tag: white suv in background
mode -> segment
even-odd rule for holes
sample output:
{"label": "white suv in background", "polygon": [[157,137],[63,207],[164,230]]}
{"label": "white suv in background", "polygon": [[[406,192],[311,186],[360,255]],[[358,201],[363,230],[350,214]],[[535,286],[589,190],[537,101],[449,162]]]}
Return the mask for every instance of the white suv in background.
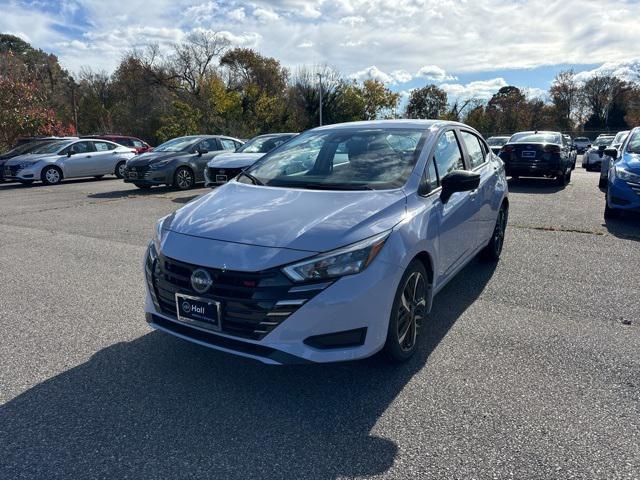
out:
{"label": "white suv in background", "polygon": [[4,168],[4,179],[13,180],[29,185],[35,181],[41,181],[45,184],[51,185],[60,183],[63,178],[92,177],[100,178],[105,175],[115,175],[119,178],[123,178],[126,161],[135,156],[135,151],[130,148],[121,146],[111,141],[92,139],[79,139],[62,141],[49,144],[35,150],[31,153],[15,157],[5,163]]}

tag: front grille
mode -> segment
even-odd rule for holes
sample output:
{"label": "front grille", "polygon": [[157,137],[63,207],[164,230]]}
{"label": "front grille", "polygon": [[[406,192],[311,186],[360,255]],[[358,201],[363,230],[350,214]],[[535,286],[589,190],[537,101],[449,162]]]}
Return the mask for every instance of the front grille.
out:
{"label": "front grille", "polygon": [[640,182],[636,182],[626,181],[627,185],[639,196],[640,196]]}
{"label": "front grille", "polygon": [[[134,178],[143,179],[148,177],[150,173],[150,167],[145,165],[146,166],[130,166],[126,168],[125,173],[126,178]],[[135,172],[135,176],[131,175]]]}
{"label": "front grille", "polygon": [[[211,167],[207,167],[207,175],[210,182],[215,183],[223,183],[236,177],[242,172],[243,168],[227,168]],[[226,177],[226,180],[218,180],[218,175],[222,175]]]}
{"label": "front grille", "polygon": [[[222,314],[221,325],[223,333],[259,341],[327,285],[319,285],[318,289],[290,292],[294,285],[278,268],[255,273],[228,271],[199,267],[160,255],[153,263],[153,267],[148,267],[147,274],[153,288],[152,296],[163,314],[176,317],[175,293],[179,293],[219,301],[222,305]],[[213,280],[213,284],[209,291],[204,294],[197,293],[192,287],[190,279],[193,271],[199,268],[207,270]]]}
{"label": "front grille", "polygon": [[21,169],[19,165],[10,165],[12,166],[5,165],[4,168],[4,175],[5,177],[9,177],[16,176],[19,170]]}

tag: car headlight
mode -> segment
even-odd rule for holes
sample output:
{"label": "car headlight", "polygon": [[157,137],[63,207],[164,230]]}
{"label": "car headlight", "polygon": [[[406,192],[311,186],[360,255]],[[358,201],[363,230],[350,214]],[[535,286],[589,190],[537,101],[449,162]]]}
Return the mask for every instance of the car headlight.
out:
{"label": "car headlight", "polygon": [[165,161],[160,161],[149,165],[149,168],[153,170],[161,168],[167,165],[170,161],[171,160],[163,160]]}
{"label": "car headlight", "polygon": [[33,166],[33,163],[31,162],[23,162],[18,164],[19,169],[22,169],[27,168]]}
{"label": "car headlight", "polygon": [[382,249],[391,231],[387,231],[364,240],[312,258],[301,262],[284,267],[282,271],[294,282],[314,281],[335,278],[359,273],[366,269]]}
{"label": "car headlight", "polygon": [[153,243],[158,254],[161,252],[161,243],[168,230],[163,229],[163,224],[164,226],[165,220],[170,216],[166,216],[159,219],[156,223],[153,240]]}
{"label": "car headlight", "polygon": [[616,166],[614,169],[615,171],[615,175],[620,179],[626,181],[635,182],[640,183],[640,175],[633,173],[626,169],[620,166]]}

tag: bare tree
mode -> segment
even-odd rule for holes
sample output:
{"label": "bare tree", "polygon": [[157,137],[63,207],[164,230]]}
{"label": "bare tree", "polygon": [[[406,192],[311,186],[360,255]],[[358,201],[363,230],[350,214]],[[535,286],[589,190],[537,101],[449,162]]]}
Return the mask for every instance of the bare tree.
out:
{"label": "bare tree", "polygon": [[558,127],[563,130],[572,130],[576,112],[579,108],[580,94],[580,86],[575,78],[575,74],[573,70],[566,70],[558,73],[553,82],[549,92],[551,100],[556,110]]}

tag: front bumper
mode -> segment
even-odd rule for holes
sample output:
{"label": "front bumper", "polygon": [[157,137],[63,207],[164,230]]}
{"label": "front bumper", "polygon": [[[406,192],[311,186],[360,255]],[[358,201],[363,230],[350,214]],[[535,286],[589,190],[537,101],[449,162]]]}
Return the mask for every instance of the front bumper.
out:
{"label": "front bumper", "polygon": [[607,202],[610,208],[636,212],[640,212],[640,183],[628,182],[615,177],[613,174],[609,177]]}
{"label": "front bumper", "polygon": [[173,177],[174,169],[168,167],[157,169],[151,169],[147,166],[142,167],[126,167],[125,169],[124,182],[145,185],[167,185],[173,183]]}
{"label": "front bumper", "polygon": [[7,166],[5,165],[2,169],[2,174],[0,177],[1,178],[7,181],[28,181],[39,180],[39,169],[33,168],[35,167],[18,168],[15,166]]}
{"label": "front bumper", "polygon": [[[261,338],[235,335],[225,329],[226,312],[222,314],[222,330],[214,330],[190,323],[183,322],[165,308],[159,308],[158,295],[167,294],[158,290],[158,283],[149,283],[149,269],[145,272],[147,276],[146,317],[151,326],[181,338],[215,349],[254,359],[270,364],[317,362],[321,363],[354,360],[369,357],[382,349],[386,340],[388,325],[395,292],[403,273],[402,269],[378,257],[367,269],[359,274],[343,277],[325,287],[296,309]],[[347,346],[343,343],[326,346],[322,340],[328,338],[355,338],[359,335],[360,341]],[[220,297],[223,311],[229,306],[235,308],[230,300]],[[305,293],[297,293],[296,297],[305,296]],[[292,288],[302,286],[293,283]]]}

